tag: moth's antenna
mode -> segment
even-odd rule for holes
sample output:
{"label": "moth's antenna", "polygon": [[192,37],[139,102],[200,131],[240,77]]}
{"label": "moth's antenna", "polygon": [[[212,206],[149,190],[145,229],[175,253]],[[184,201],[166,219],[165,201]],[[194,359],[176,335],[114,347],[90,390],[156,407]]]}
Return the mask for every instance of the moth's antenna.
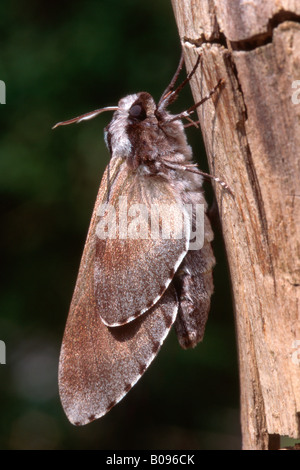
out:
{"label": "moth's antenna", "polygon": [[158,103],[157,107],[160,108],[163,101],[163,100],[167,98],[167,97],[173,90],[176,82],[182,69],[184,62],[184,58],[183,53],[182,51],[180,59],[179,64],[175,73],[170,83],[164,91]]}
{"label": "moth's antenna", "polygon": [[74,123],[78,123],[83,121],[86,120],[92,119],[102,113],[106,111],[113,111],[118,110],[118,106],[109,106],[111,107],[107,107],[101,108],[96,110],[71,119],[69,120],[60,122],[56,124],[51,128],[54,129],[59,126],[68,125]]}
{"label": "moth's antenna", "polygon": [[200,62],[201,56],[198,56],[197,60],[191,72],[187,76],[183,82],[174,90],[175,83],[177,79],[182,68],[184,59],[182,54],[179,65],[171,82],[163,94],[159,101],[157,108],[159,111],[163,108],[165,108],[175,101],[178,96],[180,92],[184,87],[191,79],[195,72]]}

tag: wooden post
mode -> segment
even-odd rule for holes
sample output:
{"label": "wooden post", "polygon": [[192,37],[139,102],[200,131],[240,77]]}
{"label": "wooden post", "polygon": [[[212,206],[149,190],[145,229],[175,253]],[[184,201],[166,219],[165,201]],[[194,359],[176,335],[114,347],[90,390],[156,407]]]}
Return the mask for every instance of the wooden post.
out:
{"label": "wooden post", "polygon": [[244,449],[266,449],[279,448],[281,435],[300,438],[300,121],[300,22],[300,3],[270,0],[246,2],[239,0],[172,0],[173,7],[183,48],[188,72],[192,69],[198,55],[202,55],[202,63],[190,84],[196,103],[223,77],[226,85],[201,107],[198,112],[210,166],[211,173],[226,181],[234,193],[235,197],[223,192],[219,184],[214,184],[219,207],[231,276],[235,306],[240,375],[241,421]]}

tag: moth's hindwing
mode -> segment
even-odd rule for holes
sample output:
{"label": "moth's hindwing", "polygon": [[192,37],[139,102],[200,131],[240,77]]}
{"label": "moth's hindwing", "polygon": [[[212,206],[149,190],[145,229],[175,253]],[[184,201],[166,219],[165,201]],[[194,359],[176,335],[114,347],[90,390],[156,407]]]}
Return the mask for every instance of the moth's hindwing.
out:
{"label": "moth's hindwing", "polygon": [[[59,387],[62,404],[69,419],[73,424],[80,425],[86,424],[100,417],[110,410],[130,389],[142,375],[156,355],[176,318],[178,307],[177,295],[173,285],[169,286],[162,296],[152,308],[138,319],[120,327],[107,327],[103,322],[100,316],[99,307],[95,294],[95,282],[94,269],[96,250],[95,230],[98,218],[97,213],[98,207],[105,197],[104,188],[101,184],[95,207],[81,263],[77,282],[72,301],[62,344],[59,369]],[[118,159],[112,159],[110,166],[111,177],[114,182],[119,171],[121,163]],[[108,177],[105,172],[104,178]]]}

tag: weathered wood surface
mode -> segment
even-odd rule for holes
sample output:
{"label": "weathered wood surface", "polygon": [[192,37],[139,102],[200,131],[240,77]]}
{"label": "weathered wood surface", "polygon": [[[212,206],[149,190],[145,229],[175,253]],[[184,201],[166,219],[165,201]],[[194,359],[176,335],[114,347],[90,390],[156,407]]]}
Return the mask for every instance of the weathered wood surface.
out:
{"label": "weathered wood surface", "polygon": [[198,55],[202,55],[202,63],[191,83],[194,100],[198,101],[222,78],[226,79],[224,88],[198,110],[211,173],[226,181],[235,195],[234,199],[215,185],[220,212],[234,295],[239,356],[241,399],[241,421],[244,449],[267,449],[279,447],[279,435],[300,438],[300,160],[300,99],[299,84],[292,83],[300,79],[300,16],[300,3],[291,1],[193,0],[172,0],[173,7],[184,52],[188,72],[192,69]]}

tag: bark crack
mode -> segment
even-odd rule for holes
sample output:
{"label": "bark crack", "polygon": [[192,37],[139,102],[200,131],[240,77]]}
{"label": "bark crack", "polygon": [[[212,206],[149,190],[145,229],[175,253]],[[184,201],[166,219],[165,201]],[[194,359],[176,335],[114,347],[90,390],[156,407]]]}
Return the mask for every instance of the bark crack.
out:
{"label": "bark crack", "polygon": [[203,34],[198,38],[190,38],[187,36],[183,36],[182,40],[184,44],[185,43],[188,43],[197,47],[201,47],[204,44],[217,44],[226,48],[228,48],[226,38],[224,34],[222,32],[218,31],[218,33],[217,38],[213,39],[207,40]]}
{"label": "bark crack", "polygon": [[233,51],[250,51],[268,44],[273,42],[273,33],[276,28],[281,24],[287,21],[291,21],[293,22],[300,23],[300,16],[294,13],[289,11],[281,10],[268,20],[267,29],[265,32],[253,36],[244,40],[238,41],[230,41],[230,45]]}
{"label": "bark crack", "polygon": [[237,51],[250,51],[273,42],[273,31],[281,24],[287,21],[291,21],[296,23],[300,23],[300,16],[290,11],[281,10],[272,17],[269,20],[266,27],[266,31],[240,41],[231,41],[221,32],[216,18],[217,31],[213,39],[206,39],[204,33],[198,38],[190,38],[185,35],[182,39],[184,43],[189,43],[194,46],[199,47],[205,44],[218,44],[230,50]]}

